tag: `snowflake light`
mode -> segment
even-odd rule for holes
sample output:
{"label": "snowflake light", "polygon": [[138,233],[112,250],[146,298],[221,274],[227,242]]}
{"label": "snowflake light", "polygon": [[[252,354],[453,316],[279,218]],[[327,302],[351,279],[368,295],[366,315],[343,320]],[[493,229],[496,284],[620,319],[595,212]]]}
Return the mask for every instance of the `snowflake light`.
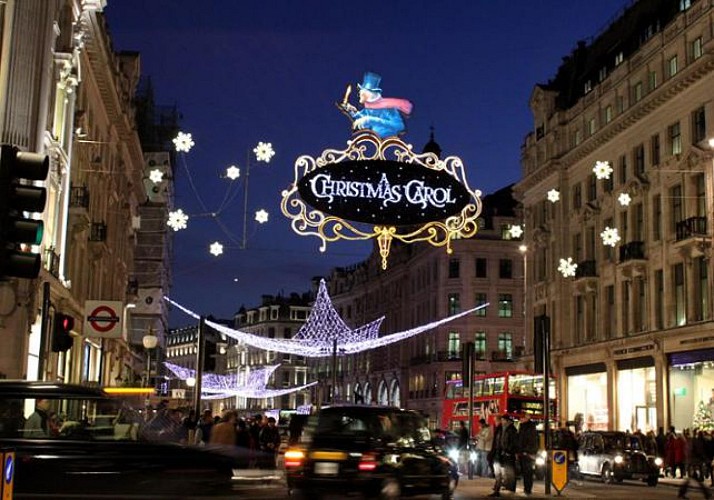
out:
{"label": "snowflake light", "polygon": [[560,199],[560,195],[559,191],[555,189],[551,189],[547,194],[547,198],[550,202],[555,203],[559,201]]}
{"label": "snowflake light", "polygon": [[210,253],[214,255],[214,256],[218,256],[222,254],[223,252],[223,246],[220,242],[216,241],[210,245]]}
{"label": "snowflake light", "polygon": [[523,228],[519,225],[511,225],[509,229],[509,233],[511,237],[512,238],[516,239],[520,238],[523,234]]}
{"label": "snowflake light", "polygon": [[178,231],[182,229],[186,229],[187,225],[188,217],[182,210],[183,209],[179,209],[169,213],[169,218],[167,224],[170,227],[175,231]]}
{"label": "snowflake light", "polygon": [[627,193],[624,193],[624,192],[619,195],[618,200],[621,206],[629,206],[629,205],[631,201],[631,196]]}
{"label": "snowflake light", "polygon": [[177,138],[172,139],[177,152],[189,152],[190,150],[195,144],[190,133],[178,132]]}
{"label": "snowflake light", "polygon": [[601,231],[601,236],[603,244],[608,246],[615,247],[622,238],[619,236],[617,228],[606,227],[602,233]]}
{"label": "snowflake light", "polygon": [[609,179],[613,171],[612,167],[611,167],[609,162],[605,161],[596,161],[596,162],[593,168],[593,171],[597,179],[601,180],[605,180]]}
{"label": "snowflake light", "polygon": [[234,165],[232,165],[226,169],[226,177],[232,180],[236,180],[240,175],[240,169]]}
{"label": "snowflake light", "polygon": [[272,143],[265,143],[261,141],[253,150],[255,154],[258,161],[263,161],[269,163],[271,159],[275,153],[272,147]]}
{"label": "snowflake light", "polygon": [[262,224],[268,221],[269,216],[268,212],[263,209],[260,210],[255,213],[255,219],[257,222]]}
{"label": "snowflake light", "polygon": [[[206,320],[206,324],[222,334],[259,349],[311,357],[325,357],[332,356],[335,343],[339,354],[353,354],[384,346],[410,338],[470,314],[478,310],[488,307],[487,303],[434,322],[396,333],[379,336],[378,332],[384,317],[354,329],[348,327],[335,310],[327,293],[325,282],[321,280],[317,297],[307,320],[292,339],[273,339],[229,328],[222,324]],[[199,319],[199,315],[165,296],[165,300],[195,319]]]}
{"label": "snowflake light", "polygon": [[156,184],[160,183],[163,179],[163,175],[164,175],[162,171],[158,169],[155,169],[151,171],[149,175],[149,179],[155,184]]}
{"label": "snowflake light", "polygon": [[568,260],[560,258],[558,270],[564,277],[574,277],[576,274],[576,270],[578,266],[576,263],[574,263],[571,257],[566,258]]}

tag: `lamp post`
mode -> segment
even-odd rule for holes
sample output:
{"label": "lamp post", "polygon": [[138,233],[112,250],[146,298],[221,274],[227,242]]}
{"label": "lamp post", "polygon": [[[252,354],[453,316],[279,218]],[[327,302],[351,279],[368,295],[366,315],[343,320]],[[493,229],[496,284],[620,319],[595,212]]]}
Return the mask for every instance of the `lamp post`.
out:
{"label": "lamp post", "polygon": [[146,375],[144,387],[148,387],[151,375],[151,351],[157,347],[158,341],[158,337],[156,336],[152,327],[150,327],[146,335],[142,339],[142,343],[147,354]]}

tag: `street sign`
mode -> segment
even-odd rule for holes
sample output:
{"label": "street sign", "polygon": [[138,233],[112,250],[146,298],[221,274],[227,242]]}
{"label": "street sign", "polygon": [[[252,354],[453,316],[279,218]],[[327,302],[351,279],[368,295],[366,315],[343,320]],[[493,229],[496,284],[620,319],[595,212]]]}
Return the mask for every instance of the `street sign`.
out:
{"label": "street sign", "polygon": [[123,310],[123,303],[120,301],[93,301],[89,300],[85,302],[85,318],[83,335],[87,337],[116,338],[121,338],[122,334],[122,321],[121,314]]}
{"label": "street sign", "polygon": [[0,495],[1,500],[12,500],[13,498],[14,481],[15,459],[15,452],[7,450],[0,450],[0,462],[2,465],[2,477],[0,481]]}
{"label": "street sign", "polygon": [[568,454],[567,450],[552,450],[552,484],[559,494],[565,488],[568,483]]}

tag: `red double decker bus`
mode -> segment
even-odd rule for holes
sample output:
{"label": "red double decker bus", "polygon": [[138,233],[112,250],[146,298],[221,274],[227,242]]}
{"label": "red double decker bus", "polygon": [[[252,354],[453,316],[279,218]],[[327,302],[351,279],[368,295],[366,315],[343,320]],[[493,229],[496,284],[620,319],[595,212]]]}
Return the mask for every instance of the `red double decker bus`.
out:
{"label": "red double decker bus", "polygon": [[[543,420],[544,409],[543,392],[543,375],[525,371],[507,371],[487,374],[475,375],[473,385],[473,429],[480,429],[479,421],[482,417],[492,426],[495,415],[506,414],[518,419],[525,413],[530,413],[534,420]],[[443,403],[441,424],[443,429],[456,431],[461,421],[468,422],[468,389],[464,389],[461,379],[447,381]],[[551,377],[549,390],[550,406],[550,420],[556,420],[556,405],[555,382]]]}

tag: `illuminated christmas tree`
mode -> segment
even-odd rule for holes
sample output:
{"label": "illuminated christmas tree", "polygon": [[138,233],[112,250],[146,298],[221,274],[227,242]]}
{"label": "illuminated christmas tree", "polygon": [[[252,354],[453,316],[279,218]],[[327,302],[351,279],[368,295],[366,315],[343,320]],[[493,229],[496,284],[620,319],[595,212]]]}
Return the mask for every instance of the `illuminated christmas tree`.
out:
{"label": "illuminated christmas tree", "polygon": [[709,431],[714,431],[714,419],[712,419],[712,415],[709,407],[704,401],[700,401],[693,417],[693,427],[698,430]]}

